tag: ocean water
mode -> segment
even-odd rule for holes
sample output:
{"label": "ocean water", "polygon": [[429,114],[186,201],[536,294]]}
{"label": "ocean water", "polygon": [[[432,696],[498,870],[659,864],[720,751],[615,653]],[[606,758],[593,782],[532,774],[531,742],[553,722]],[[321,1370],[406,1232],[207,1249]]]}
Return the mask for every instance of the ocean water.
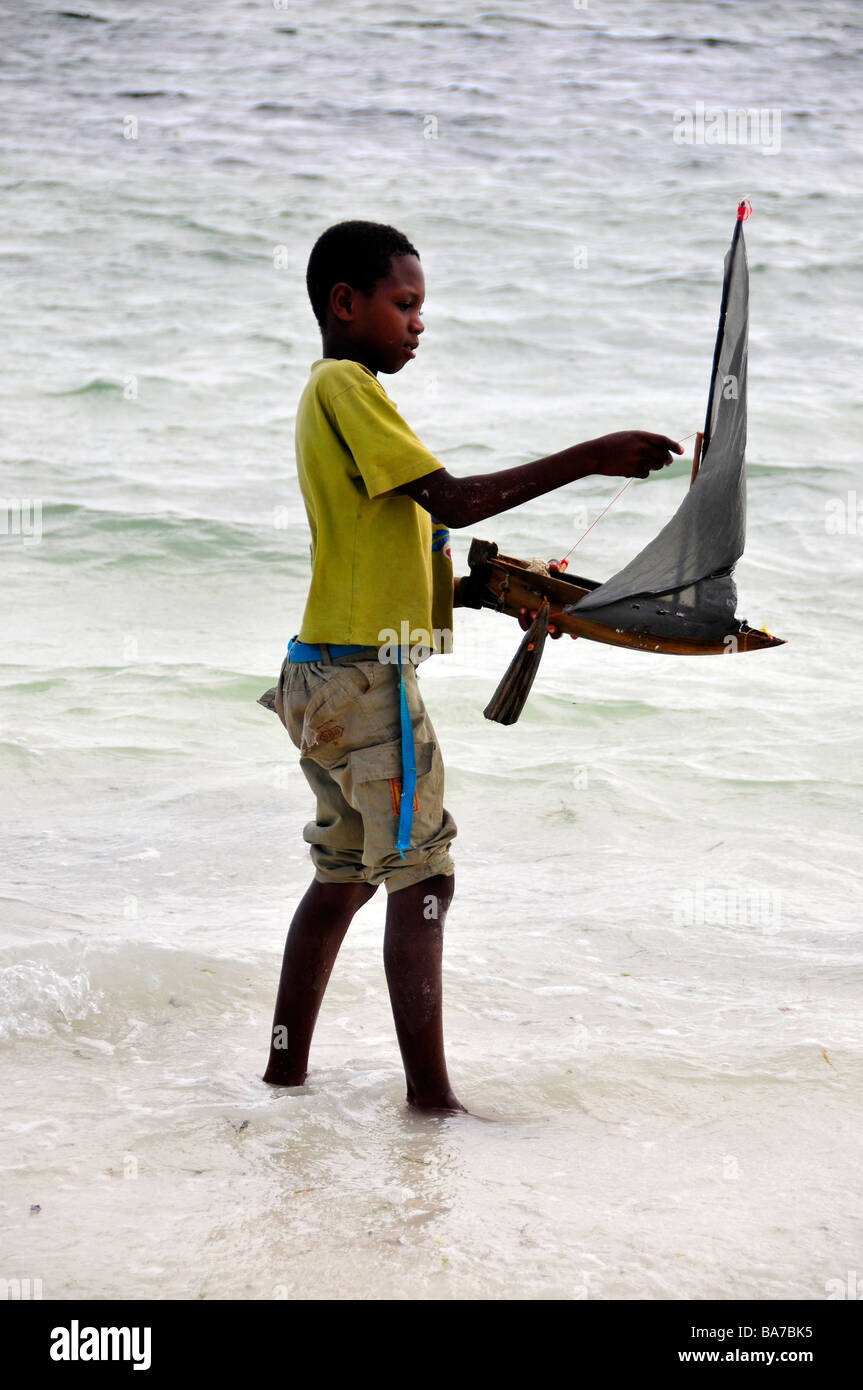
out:
{"label": "ocean water", "polygon": [[[822,1299],[863,1261],[859,690],[863,510],[860,506],[861,10],[855,3],[478,4],[88,1],[79,8],[0,2],[0,296],[3,630],[0,752],[3,816],[0,1048],[3,1054],[3,1278],[41,1278],[45,1298]],[[427,276],[426,331],[417,361],[384,385],[423,440],[453,472],[493,471],[623,427],[690,437],[703,421],[725,251],[740,197],[752,200],[748,544],[737,571],[741,615],[787,639],[785,647],[732,661],[654,656],[565,640],[549,644],[527,710],[512,729],[485,722],[481,712],[521,637],[511,619],[458,610],[455,653],[422,666],[423,691],[444,751],[458,877],[445,948],[446,1032],[451,1078],[473,1115],[434,1120],[408,1113],[381,963],[382,894],[352,924],[324,1003],[306,1088],[288,1093],[261,1083],[285,929],[311,874],[300,831],[311,810],[292,744],[255,698],[273,681],[304,604],[309,541],[292,458],[294,404],[321,345],[303,288],[307,253],[322,228],[348,215],[394,222],[418,245]],[[615,494],[617,482],[596,477],[486,522],[475,531],[515,556],[561,557]],[[688,486],[686,463],[630,488],[574,552],[571,570],[604,580],[665,524]],[[726,139],[737,107],[760,113],[736,144]],[[456,572],[464,572],[470,533],[453,534]]]}

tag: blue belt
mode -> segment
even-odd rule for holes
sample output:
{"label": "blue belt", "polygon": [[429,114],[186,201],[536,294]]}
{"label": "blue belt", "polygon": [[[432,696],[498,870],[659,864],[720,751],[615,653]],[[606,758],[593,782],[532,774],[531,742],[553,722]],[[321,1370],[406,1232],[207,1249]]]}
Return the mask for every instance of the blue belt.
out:
{"label": "blue belt", "polygon": [[[287,650],[288,659],[292,663],[299,663],[322,660],[323,656],[321,646],[301,642],[296,635],[290,639]],[[325,644],[331,658],[354,654],[361,651],[367,650],[367,646]]]}
{"label": "blue belt", "polygon": [[[417,775],[413,731],[403,677],[402,653],[399,647],[399,692],[401,739],[402,785],[396,846],[402,859],[410,846]],[[301,642],[295,634],[288,643],[287,656],[289,663],[301,663],[323,660],[322,646]],[[331,659],[342,656],[352,655],[367,649],[364,645],[325,644]]]}

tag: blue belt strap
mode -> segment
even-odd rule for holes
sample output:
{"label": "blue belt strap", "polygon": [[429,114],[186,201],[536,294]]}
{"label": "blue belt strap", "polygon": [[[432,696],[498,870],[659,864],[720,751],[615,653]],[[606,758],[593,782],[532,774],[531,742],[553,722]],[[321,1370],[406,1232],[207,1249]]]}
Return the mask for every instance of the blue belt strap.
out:
{"label": "blue belt strap", "polygon": [[396,846],[402,859],[406,858],[404,852],[410,845],[417,775],[413,732],[403,677],[401,648],[399,648],[399,685],[401,737],[402,785],[398,831]]}
{"label": "blue belt strap", "polygon": [[[401,858],[405,858],[404,851],[410,847],[417,776],[413,731],[404,682],[402,664],[402,651],[399,647],[399,694],[401,741],[402,784],[396,845]],[[288,642],[287,657],[290,663],[320,661],[324,658],[320,645],[300,642],[296,635]],[[365,650],[363,645],[348,645],[326,644],[331,658],[349,655]]]}

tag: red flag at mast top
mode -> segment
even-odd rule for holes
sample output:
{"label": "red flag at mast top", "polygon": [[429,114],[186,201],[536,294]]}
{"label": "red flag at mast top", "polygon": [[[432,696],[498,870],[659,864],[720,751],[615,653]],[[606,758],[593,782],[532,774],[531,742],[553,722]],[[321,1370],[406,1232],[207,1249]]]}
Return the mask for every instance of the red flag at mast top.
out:
{"label": "red flag at mast top", "polygon": [[747,199],[742,199],[738,205],[737,212],[737,220],[740,222],[747,220],[752,214],[751,202]]}

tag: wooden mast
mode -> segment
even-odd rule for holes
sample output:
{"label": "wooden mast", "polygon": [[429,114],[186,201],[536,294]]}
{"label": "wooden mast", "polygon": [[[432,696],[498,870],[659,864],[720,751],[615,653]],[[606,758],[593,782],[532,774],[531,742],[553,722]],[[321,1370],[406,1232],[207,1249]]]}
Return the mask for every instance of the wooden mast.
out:
{"label": "wooden mast", "polygon": [[693,463],[691,476],[690,487],[694,484],[700,465],[702,449],[704,437],[704,432],[697,432],[693,454]]}

